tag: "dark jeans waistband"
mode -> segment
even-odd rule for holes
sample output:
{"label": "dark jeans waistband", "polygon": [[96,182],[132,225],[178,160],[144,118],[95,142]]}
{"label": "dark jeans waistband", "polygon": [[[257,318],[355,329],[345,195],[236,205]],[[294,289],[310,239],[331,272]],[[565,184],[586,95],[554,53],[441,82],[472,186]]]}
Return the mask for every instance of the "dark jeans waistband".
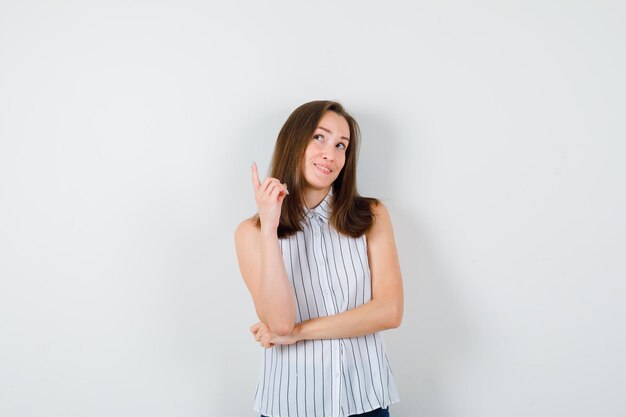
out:
{"label": "dark jeans waistband", "polygon": [[[379,408],[365,413],[359,414],[350,415],[349,417],[389,417],[390,415],[389,411],[389,407],[385,407],[387,408]],[[261,417],[265,417],[267,416],[261,415]]]}

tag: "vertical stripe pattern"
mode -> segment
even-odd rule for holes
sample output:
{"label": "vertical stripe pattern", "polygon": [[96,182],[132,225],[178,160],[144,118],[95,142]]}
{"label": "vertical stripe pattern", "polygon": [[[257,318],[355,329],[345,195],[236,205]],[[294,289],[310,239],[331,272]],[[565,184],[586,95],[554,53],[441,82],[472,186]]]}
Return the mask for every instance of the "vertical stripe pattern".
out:
{"label": "vertical stripe pattern", "polygon": [[[326,340],[305,340],[286,346],[277,345],[269,349],[263,349],[258,384],[254,400],[254,410],[264,415],[274,417],[341,417],[362,413],[398,402],[399,397],[382,336],[379,332],[358,337]],[[287,273],[293,286],[296,299],[296,321],[299,322],[318,317],[333,315],[355,308],[372,300],[371,282],[365,234],[357,239],[339,233],[329,224],[332,202],[332,190],[317,207],[308,211],[302,231],[279,241]]]}

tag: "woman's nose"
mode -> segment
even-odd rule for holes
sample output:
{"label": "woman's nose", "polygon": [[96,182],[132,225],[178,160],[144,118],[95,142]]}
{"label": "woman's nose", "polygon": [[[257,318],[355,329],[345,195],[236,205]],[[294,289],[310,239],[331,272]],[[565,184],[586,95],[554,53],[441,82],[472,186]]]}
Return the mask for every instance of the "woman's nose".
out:
{"label": "woman's nose", "polygon": [[322,151],[322,155],[323,159],[331,161],[333,161],[333,157],[332,152],[333,148],[325,147],[324,148]]}

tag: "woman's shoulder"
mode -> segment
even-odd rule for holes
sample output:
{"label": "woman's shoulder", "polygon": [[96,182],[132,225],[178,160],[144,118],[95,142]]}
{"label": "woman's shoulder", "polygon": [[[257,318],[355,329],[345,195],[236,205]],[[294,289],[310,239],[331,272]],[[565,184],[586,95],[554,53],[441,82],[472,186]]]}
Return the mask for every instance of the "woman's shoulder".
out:
{"label": "woman's shoulder", "polygon": [[386,216],[388,215],[388,211],[386,207],[383,203],[383,202],[378,199],[373,198],[369,198],[369,204],[373,217],[377,217],[381,215]]}
{"label": "woman's shoulder", "polygon": [[374,218],[380,215],[384,215],[388,214],[387,210],[385,206],[382,201],[376,198],[359,196],[355,199],[355,203],[359,210],[367,212]]}
{"label": "woman's shoulder", "polygon": [[391,227],[391,221],[389,212],[387,208],[383,202],[377,199],[373,199],[370,203],[370,207],[372,219],[372,222],[366,233],[368,237],[378,233],[382,230],[385,230]]}
{"label": "woman's shoulder", "polygon": [[237,227],[235,231],[235,238],[237,242],[244,241],[251,239],[255,239],[258,235],[260,231],[258,225],[258,215],[254,215],[242,221]]}

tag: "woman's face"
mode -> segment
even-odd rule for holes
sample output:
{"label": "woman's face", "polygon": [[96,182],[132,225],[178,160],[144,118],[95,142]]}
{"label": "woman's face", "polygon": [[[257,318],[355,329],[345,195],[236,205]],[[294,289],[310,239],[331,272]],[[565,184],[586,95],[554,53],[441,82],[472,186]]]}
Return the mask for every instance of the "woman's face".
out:
{"label": "woman's face", "polygon": [[303,172],[307,187],[318,190],[328,189],[338,176],[345,163],[346,151],[349,145],[350,135],[349,125],[345,118],[332,111],[327,111],[320,120],[316,129],[312,136],[308,145],[305,151],[303,163]]}

